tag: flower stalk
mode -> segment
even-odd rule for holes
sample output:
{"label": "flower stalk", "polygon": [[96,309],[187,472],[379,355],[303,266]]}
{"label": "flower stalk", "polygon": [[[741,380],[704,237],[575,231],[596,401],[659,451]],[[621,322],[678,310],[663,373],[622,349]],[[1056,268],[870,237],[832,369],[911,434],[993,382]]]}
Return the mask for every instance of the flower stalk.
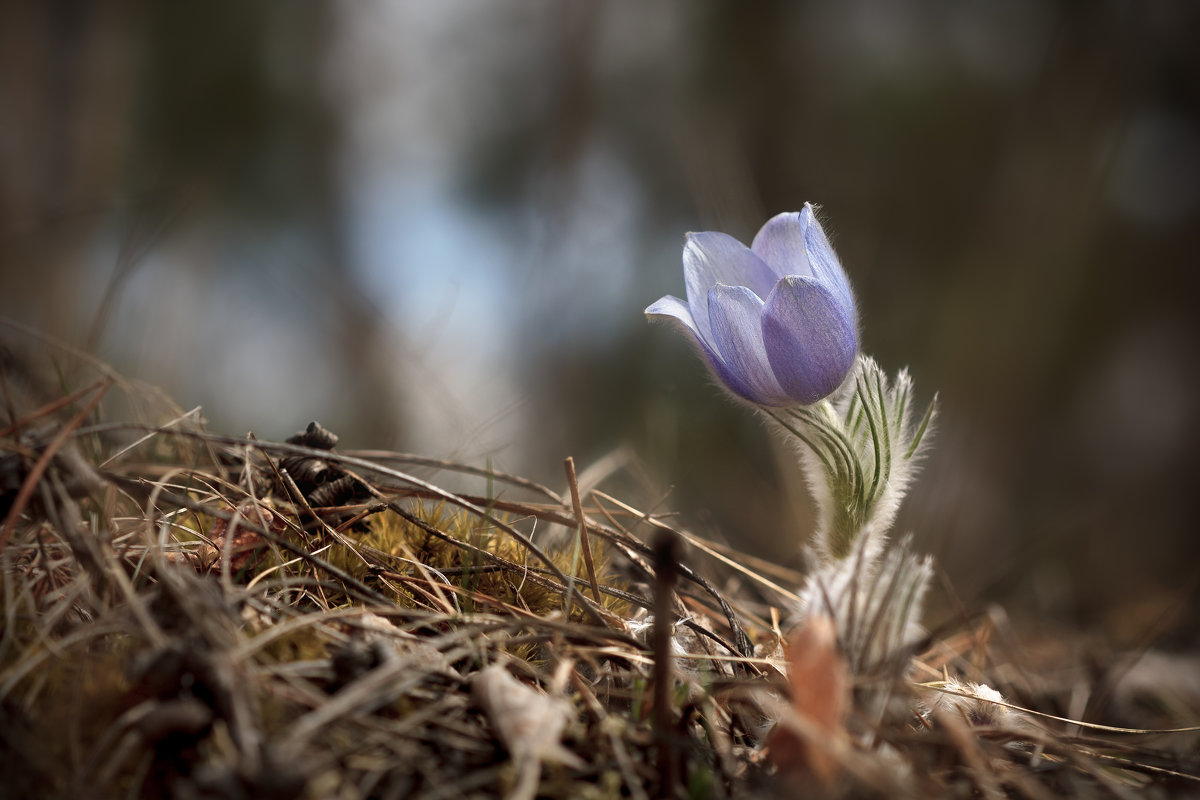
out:
{"label": "flower stalk", "polygon": [[814,546],[822,561],[846,558],[860,535],[870,538],[872,546],[867,552],[877,550],[891,525],[910,480],[936,412],[936,397],[915,426],[911,417],[912,382],[906,370],[901,370],[894,381],[890,382],[872,358],[859,355],[846,392],[823,400],[813,406],[766,410],[767,415],[801,443],[801,464],[819,512]]}

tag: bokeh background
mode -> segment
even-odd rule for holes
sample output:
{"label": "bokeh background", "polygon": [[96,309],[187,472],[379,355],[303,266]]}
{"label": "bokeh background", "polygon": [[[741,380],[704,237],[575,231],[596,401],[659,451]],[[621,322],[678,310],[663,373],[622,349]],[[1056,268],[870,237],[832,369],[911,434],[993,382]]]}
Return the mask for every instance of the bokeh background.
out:
{"label": "bokeh background", "polygon": [[[624,464],[606,485],[758,555],[797,566],[810,514],[794,467],[752,415],[720,395],[681,339],[644,321],[641,309],[664,293],[682,294],[681,250],[684,231],[721,229],[747,241],[770,215],[815,201],[857,289],[866,349],[893,371],[907,364],[925,401],[940,391],[942,414],[934,447],[900,521],[945,571],[931,617],[1000,602],[1027,626],[1067,626],[1114,643],[1196,648],[1200,528],[1196,522],[1200,387],[1197,255],[1200,251],[1200,5],[1190,1],[876,0],[809,2],[425,0],[277,3],[52,3],[0,3],[0,314],[97,353],[127,374],[163,386],[185,409],[201,403],[212,429],[280,438],[318,418],[352,447],[383,447],[485,463],[562,486],[561,459]],[[5,328],[13,347],[28,337]]]}

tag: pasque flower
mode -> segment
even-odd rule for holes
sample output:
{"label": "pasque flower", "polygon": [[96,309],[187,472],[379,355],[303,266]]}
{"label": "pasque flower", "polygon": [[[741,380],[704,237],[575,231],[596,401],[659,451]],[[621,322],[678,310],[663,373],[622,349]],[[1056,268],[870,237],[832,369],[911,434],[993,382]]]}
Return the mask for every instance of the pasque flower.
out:
{"label": "pasque flower", "polygon": [[850,284],[810,204],[801,211],[776,215],[761,228],[749,248],[727,234],[712,232],[688,234],[683,256],[687,301],[668,295],[646,308],[647,316],[671,322],[690,338],[712,371],[736,395],[762,406],[780,407],[813,404],[837,390],[851,370],[858,348],[856,312]]}

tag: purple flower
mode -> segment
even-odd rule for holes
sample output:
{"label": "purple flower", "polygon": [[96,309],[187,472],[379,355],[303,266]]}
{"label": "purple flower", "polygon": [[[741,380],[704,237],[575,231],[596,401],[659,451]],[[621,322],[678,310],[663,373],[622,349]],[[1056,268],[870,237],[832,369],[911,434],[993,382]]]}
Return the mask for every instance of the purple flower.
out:
{"label": "purple flower", "polygon": [[688,234],[683,256],[687,301],[667,295],[645,309],[648,317],[665,319],[688,335],[713,372],[734,394],[763,406],[810,405],[829,395],[841,385],[852,367],[858,348],[855,304],[847,278],[809,203],[802,211],[779,214],[762,226],[749,249],[727,234],[712,232]]}

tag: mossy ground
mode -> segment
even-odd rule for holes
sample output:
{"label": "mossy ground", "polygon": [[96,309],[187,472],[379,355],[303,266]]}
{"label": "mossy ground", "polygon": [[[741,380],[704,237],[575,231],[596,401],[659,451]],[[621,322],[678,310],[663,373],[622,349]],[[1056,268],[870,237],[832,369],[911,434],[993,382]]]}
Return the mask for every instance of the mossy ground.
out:
{"label": "mossy ground", "polygon": [[[592,569],[588,569],[573,500],[517,476],[398,453],[359,458],[312,437],[277,443],[213,434],[145,389],[102,368],[98,380],[64,396],[9,403],[0,438],[0,748],[1,794],[14,797],[495,797],[515,790],[519,769],[470,691],[473,674],[499,660],[515,678],[560,700],[571,712],[561,740],[578,764],[543,763],[539,794],[547,797],[958,796],[1186,796],[1200,793],[1195,732],[1142,734],[1087,728],[1038,716],[1028,728],[921,721],[913,682],[887,687],[888,703],[860,677],[831,781],[817,781],[806,764],[781,764],[763,748],[770,717],[788,704],[779,626],[799,577],[744,558],[755,570],[731,570],[695,538],[674,567],[680,578],[668,600],[680,620],[668,719],[653,714],[655,650],[642,622],[662,590],[649,541],[664,525],[618,499],[594,492],[581,499]],[[1072,696],[1111,684],[1120,653],[1089,673],[1069,658],[1033,671],[998,645],[988,618],[964,619],[932,635],[913,661],[912,680],[929,684],[948,674],[991,684],[1020,706],[1067,717]],[[1194,725],[1194,700],[1164,691],[1143,696],[1158,729]],[[130,416],[111,421],[104,404],[117,393]],[[1133,727],[1114,701],[1105,720]]]}

